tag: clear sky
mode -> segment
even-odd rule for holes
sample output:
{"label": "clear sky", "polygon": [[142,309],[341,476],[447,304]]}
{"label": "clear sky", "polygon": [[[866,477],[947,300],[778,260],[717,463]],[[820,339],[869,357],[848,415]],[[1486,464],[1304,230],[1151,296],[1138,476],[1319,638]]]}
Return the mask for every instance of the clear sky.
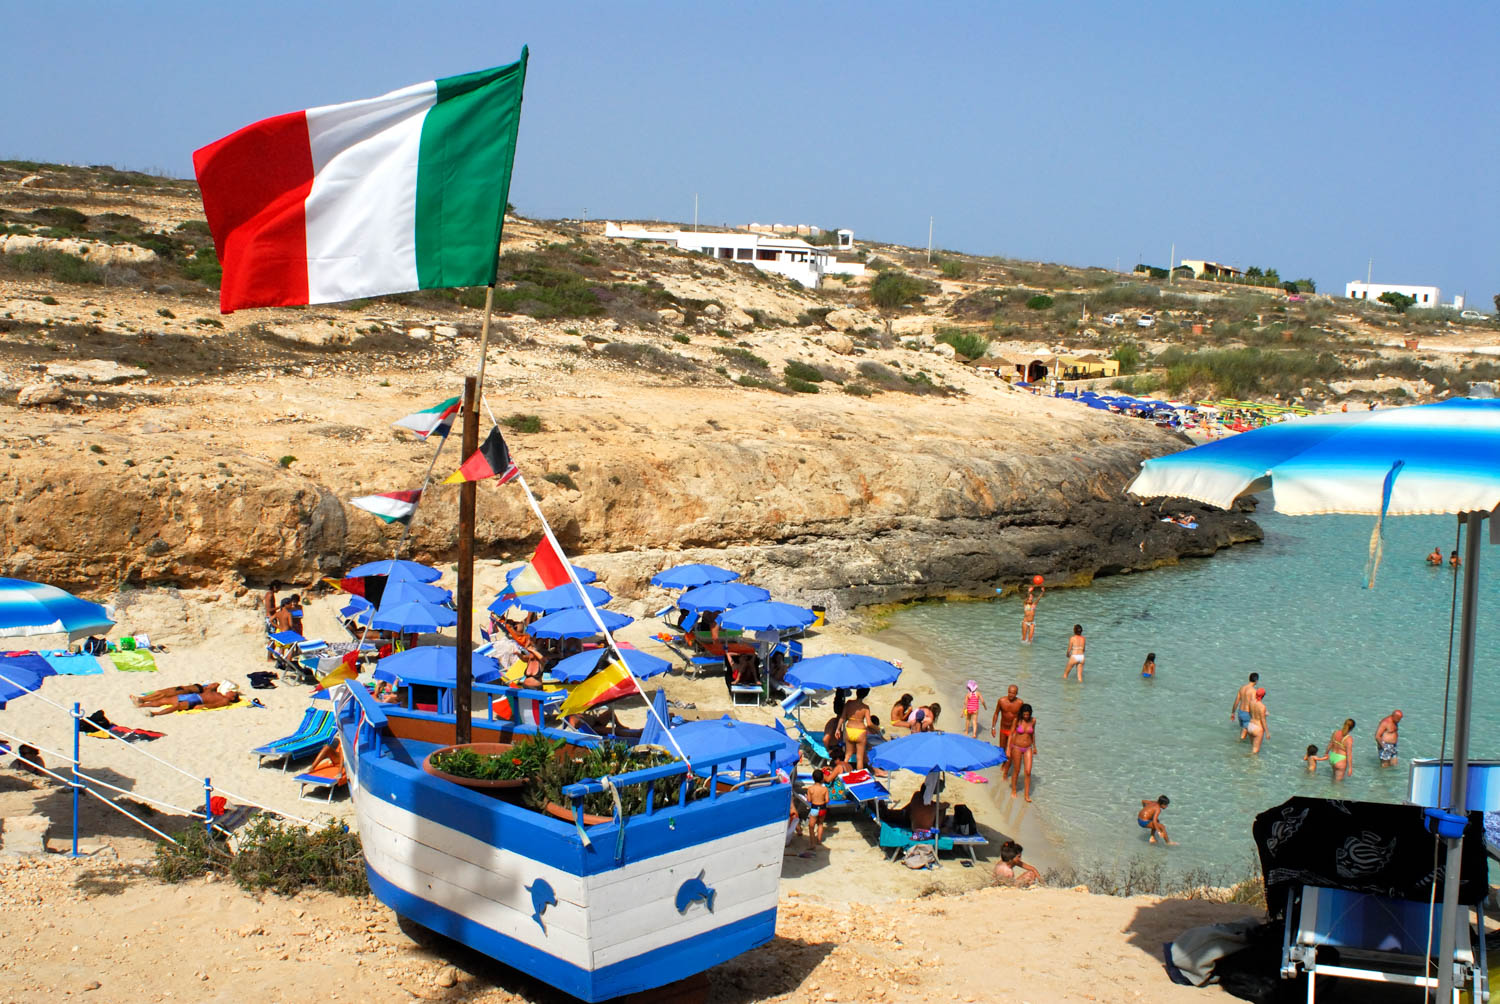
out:
{"label": "clear sky", "polygon": [[1492,3],[1028,4],[788,3],[254,3],[42,3],[0,0],[6,54],[0,62],[0,157],[107,164],[190,176],[191,150],[265,115],[378,94],[409,83],[513,61],[525,42],[532,55],[511,201],[529,215],[690,219],[696,191],[703,223],[798,222],[851,227],[857,235],[923,246],[932,215],[937,247],[1088,265],[1164,264],[1168,254],[1277,268],[1285,279],[1310,275],[1332,293],[1373,266],[1376,281],[1437,284],[1488,310],[1500,286],[1500,130],[1494,113],[1500,94],[1500,5]]}

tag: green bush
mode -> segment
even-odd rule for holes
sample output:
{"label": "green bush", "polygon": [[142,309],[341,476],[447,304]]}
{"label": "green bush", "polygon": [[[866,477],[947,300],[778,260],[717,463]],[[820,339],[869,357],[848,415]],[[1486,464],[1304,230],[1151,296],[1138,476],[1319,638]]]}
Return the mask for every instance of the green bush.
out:
{"label": "green bush", "polygon": [[543,479],[548,482],[554,484],[576,491],[579,490],[577,484],[569,474],[560,472],[548,472],[543,475]]}
{"label": "green bush", "polygon": [[74,255],[52,249],[30,249],[14,255],[6,255],[3,260],[7,266],[23,274],[44,275],[61,282],[81,284],[101,284],[105,282],[105,274],[102,269]]}
{"label": "green bush", "polygon": [[951,260],[943,260],[939,266],[940,273],[946,278],[957,280],[963,277],[966,270],[964,264],[960,262]]}
{"label": "green bush", "polygon": [[82,212],[69,207],[44,207],[32,211],[30,215],[38,224],[68,230],[73,230],[84,227],[87,223],[89,217]]}
{"label": "green bush", "polygon": [[786,386],[791,390],[801,393],[819,393],[819,388],[816,383],[808,381],[791,376],[786,376],[784,381]]}
{"label": "green bush", "polygon": [[1031,310],[1044,310],[1050,308],[1054,305],[1054,301],[1053,297],[1043,294],[1038,294],[1029,298],[1026,302],[1026,307]]}
{"label": "green bush", "polygon": [[1143,355],[1139,346],[1133,342],[1125,342],[1118,346],[1111,355],[1111,358],[1119,362],[1121,375],[1127,375],[1133,373],[1142,362]]}
{"label": "green bush", "polygon": [[538,433],[542,431],[543,427],[542,421],[538,415],[532,414],[514,413],[500,420],[500,424],[518,433]]}
{"label": "green bush", "polygon": [[770,366],[768,361],[745,348],[733,346],[714,346],[713,351],[739,364],[758,370],[769,370]]}
{"label": "green bush", "polygon": [[936,336],[936,341],[951,345],[958,354],[968,359],[977,359],[986,355],[990,346],[990,340],[976,333],[963,331],[959,329],[950,328],[940,331]]}
{"label": "green bush", "polygon": [[924,294],[933,291],[934,286],[931,282],[897,269],[891,269],[878,274],[870,285],[869,292],[872,303],[881,308],[892,309],[907,304],[919,301]]}
{"label": "green bush", "polygon": [[180,270],[186,278],[214,287],[219,286],[222,280],[222,268],[212,247],[204,247],[199,249],[190,257],[184,257],[180,263]]}
{"label": "green bush", "polygon": [[674,333],[672,336],[673,341],[682,344],[689,344],[691,341],[691,337],[684,333]]}
{"label": "green bush", "polygon": [[669,352],[647,343],[631,343],[618,341],[607,344],[600,350],[601,354],[618,361],[656,372],[688,371],[696,368],[697,364],[694,360]]}
{"label": "green bush", "polygon": [[[673,755],[647,748],[635,749],[615,741],[605,741],[596,747],[549,760],[523,792],[523,802],[533,808],[541,811],[548,802],[565,807],[570,803],[561,790],[571,785],[589,779],[618,776],[636,770],[678,762]],[[627,784],[617,788],[622,817],[639,814],[645,810],[647,791],[653,792],[652,807],[657,808],[679,804],[682,777],[671,776],[651,783]],[[614,816],[615,798],[607,791],[588,794],[583,800],[583,812],[594,815]]]}
{"label": "green bush", "polygon": [[789,384],[794,380],[803,382],[818,383],[823,381],[827,378],[817,367],[795,360],[787,362],[784,368],[784,376]]}
{"label": "green bush", "polygon": [[1219,397],[1242,398],[1275,392],[1294,393],[1306,384],[1335,378],[1344,371],[1337,356],[1330,352],[1317,353],[1302,350],[1272,351],[1253,347],[1229,349],[1207,349],[1189,353],[1174,346],[1167,349],[1154,361],[1166,370],[1166,388],[1176,397],[1192,387],[1211,387]]}
{"label": "green bush", "polygon": [[285,455],[279,458],[278,463],[279,466],[284,469],[289,468],[292,464],[296,462],[297,458],[291,455]]}
{"label": "green bush", "polygon": [[[497,279],[510,287],[496,289],[494,300],[497,309],[539,318],[559,318],[592,316],[605,312],[598,293],[598,284],[576,272],[559,266],[552,257],[538,252],[519,252],[502,254]],[[483,290],[479,290],[482,305]]]}
{"label": "green bush", "polygon": [[869,387],[863,384],[855,382],[850,382],[845,384],[843,388],[845,392],[851,395],[859,397],[871,397],[875,392]]}
{"label": "green bush", "polygon": [[195,826],[176,836],[177,844],[164,841],[156,846],[152,872],[164,882],[181,882],[211,873],[227,875],[246,890],[269,890],[281,895],[293,895],[306,887],[349,896],[367,896],[369,890],[359,837],[337,820],[317,829],[275,821],[261,815],[237,835],[237,850],[231,851],[226,842],[209,837],[204,827]]}
{"label": "green bush", "polygon": [[156,312],[158,316],[170,319],[175,319],[176,316],[169,308],[164,307],[158,308]]}

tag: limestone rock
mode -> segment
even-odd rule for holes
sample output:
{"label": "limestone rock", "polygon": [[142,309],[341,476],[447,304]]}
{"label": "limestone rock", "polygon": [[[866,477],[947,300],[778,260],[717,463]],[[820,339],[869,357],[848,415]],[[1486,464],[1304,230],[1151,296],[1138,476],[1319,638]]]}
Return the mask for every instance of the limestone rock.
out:
{"label": "limestone rock", "polygon": [[452,339],[457,338],[459,334],[459,330],[455,327],[451,325],[436,325],[431,329],[434,335],[441,338]]}
{"label": "limestone rock", "polygon": [[105,384],[114,384],[142,378],[146,376],[146,371],[135,367],[127,367],[110,360],[83,360],[75,362],[47,364],[46,369],[47,376],[52,380],[82,383]]}
{"label": "limestone rock", "polygon": [[102,242],[69,238],[51,238],[20,234],[0,235],[0,254],[16,254],[33,250],[54,250],[79,257],[96,265],[130,264],[152,261],[158,257],[153,250],[132,244],[111,245]]}
{"label": "limestone rock", "polygon": [[415,327],[407,330],[407,334],[410,338],[421,341],[429,340],[431,337],[431,333],[428,329]]}
{"label": "limestone rock", "polygon": [[935,354],[945,358],[952,359],[956,357],[956,349],[952,345],[945,343],[938,343],[932,347],[931,351]]}
{"label": "limestone rock", "polygon": [[838,355],[851,355],[854,349],[853,340],[847,335],[835,333],[829,335],[825,335],[823,340],[826,348]]}
{"label": "limestone rock", "polygon": [[344,345],[359,340],[362,336],[339,325],[331,325],[324,321],[308,321],[273,325],[268,328],[269,334],[301,344],[314,346]]}
{"label": "limestone rock", "polygon": [[717,317],[721,314],[722,309],[718,303],[709,303],[703,308],[702,312],[705,316],[712,317]]}
{"label": "limestone rock", "polygon": [[680,311],[673,308],[665,308],[657,311],[657,315],[660,321],[665,324],[678,325],[684,322],[684,314]]}
{"label": "limestone rock", "polygon": [[61,403],[67,398],[63,390],[57,383],[48,382],[29,385],[21,388],[18,393],[17,404],[22,406],[33,407]]}
{"label": "limestone rock", "polygon": [[723,320],[730,327],[742,329],[752,327],[755,323],[753,318],[739,307],[731,306],[723,313]]}
{"label": "limestone rock", "polygon": [[830,312],[824,319],[826,324],[838,331],[846,331],[875,326],[874,320],[862,312],[851,308],[842,308]]}

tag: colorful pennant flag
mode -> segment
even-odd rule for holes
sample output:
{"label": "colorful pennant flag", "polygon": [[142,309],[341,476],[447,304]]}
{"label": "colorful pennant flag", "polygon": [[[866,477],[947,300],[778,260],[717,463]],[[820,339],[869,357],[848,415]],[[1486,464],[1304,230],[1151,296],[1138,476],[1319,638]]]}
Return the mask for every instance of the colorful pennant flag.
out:
{"label": "colorful pennant flag", "polygon": [[388,579],[384,574],[374,576],[352,577],[344,578],[338,581],[338,588],[347,593],[360,596],[367,600],[372,606],[379,607]]}
{"label": "colorful pennant flag", "polygon": [[545,534],[539,543],[531,561],[531,566],[546,589],[568,583],[570,579],[565,561],[551,543]]}
{"label": "colorful pennant flag", "polygon": [[459,469],[445,480],[444,484],[460,483],[495,478],[502,484],[514,478],[519,472],[512,460],[499,429],[495,426],[475,453],[465,460]]}
{"label": "colorful pennant flag", "polygon": [[461,408],[461,398],[453,397],[439,404],[404,417],[392,424],[415,431],[424,440],[435,434],[440,438],[448,435]]}
{"label": "colorful pennant flag", "polygon": [[385,522],[407,524],[415,512],[422,494],[420,490],[392,492],[350,499],[350,504],[373,514]]}
{"label": "colorful pennant flag", "polygon": [[298,111],[258,121],[196,151],[193,160],[208,223],[223,271],[220,309],[325,303],[420,289],[491,284],[495,281],[498,247],[510,185],[527,59],[525,48],[518,63],[414,85],[377,97]]}

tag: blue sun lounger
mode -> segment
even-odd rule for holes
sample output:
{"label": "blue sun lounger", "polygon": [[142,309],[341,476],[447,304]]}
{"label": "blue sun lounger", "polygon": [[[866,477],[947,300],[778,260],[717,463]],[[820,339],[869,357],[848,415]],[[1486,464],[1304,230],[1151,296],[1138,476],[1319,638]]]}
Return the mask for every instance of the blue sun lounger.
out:
{"label": "blue sun lounger", "polygon": [[259,757],[258,766],[263,766],[267,760],[283,759],[283,770],[291,761],[316,752],[333,737],[336,726],[336,719],[332,710],[310,707],[305,711],[303,720],[296,731],[290,735],[255,748],[251,752]]}

